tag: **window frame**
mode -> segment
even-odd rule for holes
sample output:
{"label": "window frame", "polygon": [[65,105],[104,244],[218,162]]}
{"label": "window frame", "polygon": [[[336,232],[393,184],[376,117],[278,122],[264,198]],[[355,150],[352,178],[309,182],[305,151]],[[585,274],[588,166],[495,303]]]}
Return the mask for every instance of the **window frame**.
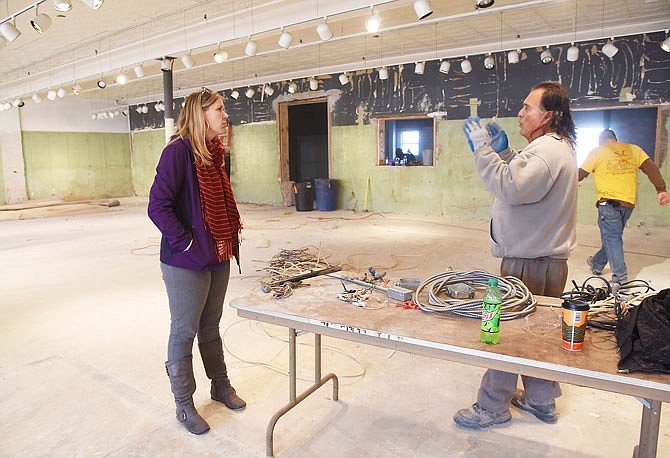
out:
{"label": "window frame", "polygon": [[[413,153],[418,159],[421,158],[420,163],[414,166],[427,167],[433,167],[437,165],[437,156],[436,152],[437,142],[437,118],[426,114],[411,114],[405,115],[392,114],[388,115],[380,115],[373,118],[376,123],[376,166],[395,166],[392,162],[394,156],[394,152],[389,152],[386,146],[386,121],[393,121],[426,120],[432,120],[432,156],[430,165],[424,165],[422,156],[423,152],[419,151]],[[421,145],[421,132],[419,135]]]}

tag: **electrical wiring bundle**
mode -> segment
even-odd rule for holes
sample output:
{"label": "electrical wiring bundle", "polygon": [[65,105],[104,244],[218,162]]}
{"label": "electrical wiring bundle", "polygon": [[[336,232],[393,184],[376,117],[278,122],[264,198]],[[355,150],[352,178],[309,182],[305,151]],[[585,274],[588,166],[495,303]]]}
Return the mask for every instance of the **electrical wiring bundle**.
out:
{"label": "electrical wiring bundle", "polygon": [[[427,312],[435,312],[472,318],[481,319],[482,309],[482,298],[459,299],[450,297],[448,291],[452,285],[464,284],[476,290],[485,290],[489,278],[497,278],[499,287],[503,295],[500,320],[506,321],[527,316],[536,310],[537,301],[522,281],[514,277],[500,277],[481,270],[469,271],[461,271],[451,270],[446,272],[433,275],[421,283],[414,294],[414,302],[423,310]],[[422,292],[427,289],[428,303],[421,302]]]}

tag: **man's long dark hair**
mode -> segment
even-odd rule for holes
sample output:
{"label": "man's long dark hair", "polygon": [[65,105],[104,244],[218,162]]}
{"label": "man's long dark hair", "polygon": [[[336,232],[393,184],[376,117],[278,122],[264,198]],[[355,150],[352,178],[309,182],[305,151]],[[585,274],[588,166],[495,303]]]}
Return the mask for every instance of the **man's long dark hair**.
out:
{"label": "man's long dark hair", "polygon": [[566,89],[560,83],[548,81],[537,84],[532,90],[543,89],[541,101],[542,106],[544,110],[552,112],[551,127],[555,130],[557,134],[569,141],[574,148],[576,141],[576,135],[575,126],[569,106],[569,97]]}

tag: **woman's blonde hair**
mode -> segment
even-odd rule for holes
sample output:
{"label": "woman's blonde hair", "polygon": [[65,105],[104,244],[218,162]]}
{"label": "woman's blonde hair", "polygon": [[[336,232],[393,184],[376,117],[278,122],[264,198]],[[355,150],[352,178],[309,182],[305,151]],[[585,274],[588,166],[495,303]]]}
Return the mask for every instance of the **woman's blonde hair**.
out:
{"label": "woman's blonde hair", "polygon": [[205,110],[222,98],[220,94],[203,87],[201,91],[193,92],[185,99],[185,103],[179,115],[176,132],[177,138],[184,139],[189,139],[192,146],[196,164],[208,166],[212,164],[212,157],[207,148],[205,135],[208,127],[204,115]]}

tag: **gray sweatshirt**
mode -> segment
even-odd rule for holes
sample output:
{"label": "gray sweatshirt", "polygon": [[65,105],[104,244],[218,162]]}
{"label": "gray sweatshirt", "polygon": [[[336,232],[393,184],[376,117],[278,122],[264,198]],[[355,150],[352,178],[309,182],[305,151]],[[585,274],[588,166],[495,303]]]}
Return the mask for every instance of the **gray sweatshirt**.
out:
{"label": "gray sweatshirt", "polygon": [[476,153],[475,163],[477,171],[485,186],[496,197],[491,210],[490,231],[490,243],[492,254],[500,258],[532,258],[548,257],[566,259],[576,243],[576,220],[578,171],[575,152],[569,142],[554,134],[547,134],[536,139],[519,152],[508,149],[499,155],[490,147],[483,148]]}

